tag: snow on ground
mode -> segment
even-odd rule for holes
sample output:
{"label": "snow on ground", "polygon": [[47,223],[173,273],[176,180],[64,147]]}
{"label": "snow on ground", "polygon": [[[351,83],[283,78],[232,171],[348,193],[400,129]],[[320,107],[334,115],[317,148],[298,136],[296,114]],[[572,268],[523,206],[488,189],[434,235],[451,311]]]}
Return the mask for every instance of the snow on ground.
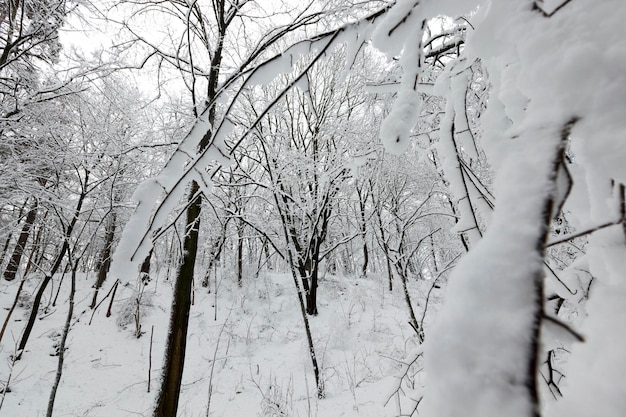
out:
{"label": "snow on ground", "polygon": [[[373,416],[380,417],[398,415],[396,397],[385,405],[398,379],[393,377],[403,370],[400,362],[415,348],[399,284],[393,294],[387,291],[381,277],[363,278],[326,276],[319,288],[319,316],[311,318],[311,327],[325,383],[326,398],[318,400],[300,312],[292,279],[286,274],[261,274],[256,280],[248,279],[240,290],[229,276],[218,281],[217,307],[215,295],[197,287],[191,313],[186,365],[178,416],[193,417],[206,416],[211,385],[210,416]],[[79,416],[149,416],[158,386],[171,297],[171,282],[162,277],[149,283],[142,296],[141,310],[142,337],[134,337],[135,324],[131,313],[125,328],[119,326],[125,306],[134,313],[134,284],[118,288],[113,317],[105,318],[108,300],[98,308],[90,326],[93,273],[78,278],[75,314],[67,344],[65,367],[55,406],[54,417]],[[57,365],[53,345],[59,340],[68,305],[65,293],[69,288],[69,275],[64,281],[58,303],[40,314],[25,353],[14,367],[9,391],[0,410],[0,416],[25,417],[44,416]],[[27,318],[28,308],[17,307],[0,347],[0,381],[5,382],[9,373],[11,355]],[[0,308],[6,312],[12,303],[18,284],[2,281],[0,289]],[[151,330],[153,326],[151,392],[147,393]],[[29,281],[24,291],[32,295],[38,283]],[[100,292],[100,300],[113,284],[109,281]],[[422,298],[416,296],[417,311],[421,314]],[[46,298],[54,297],[56,282],[53,291],[46,291]],[[421,294],[413,283],[412,294]]]}

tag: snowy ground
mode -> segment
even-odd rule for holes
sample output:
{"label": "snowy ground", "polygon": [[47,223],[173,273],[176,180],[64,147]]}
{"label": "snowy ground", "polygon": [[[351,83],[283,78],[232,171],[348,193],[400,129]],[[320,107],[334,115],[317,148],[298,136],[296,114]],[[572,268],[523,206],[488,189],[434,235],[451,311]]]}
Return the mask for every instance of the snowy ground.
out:
{"label": "snowy ground", "polygon": [[[247,281],[241,290],[228,277],[220,280],[216,304],[215,293],[208,294],[205,288],[197,288],[191,314],[186,365],[178,416],[193,417],[206,416],[211,391],[209,416],[392,416],[400,414],[396,396],[387,402],[404,370],[400,361],[410,357],[415,348],[399,283],[393,293],[386,291],[381,277],[355,278],[327,276],[319,286],[319,316],[311,318],[312,331],[325,385],[326,398],[318,400],[301,317],[290,275],[272,274]],[[131,315],[125,329],[119,325],[125,305],[132,305],[134,288],[119,288],[112,318],[105,317],[108,300],[96,312],[90,325],[93,276],[79,276],[74,319],[68,339],[64,372],[55,403],[54,416],[149,416],[158,385],[171,296],[171,282],[163,278],[148,283],[142,298],[142,337],[134,337],[135,325]],[[36,323],[27,350],[12,371],[10,387],[0,411],[0,416],[17,417],[44,416],[57,365],[54,344],[59,340],[68,305],[63,293],[69,289],[69,277],[65,278],[57,306],[50,306]],[[10,370],[10,357],[27,318],[28,308],[21,307],[16,310],[0,348],[0,379],[4,385]],[[19,284],[3,282],[0,288],[0,307],[6,314]],[[417,288],[412,288],[417,315],[421,314],[424,299]],[[147,393],[151,332],[153,326],[151,393]],[[36,288],[34,281],[25,289],[31,296]],[[404,397],[400,405],[406,410],[412,403]],[[99,298],[104,296],[113,282],[107,282]],[[47,291],[46,298],[54,297],[56,282],[53,291]],[[405,386],[406,395],[419,395]]]}

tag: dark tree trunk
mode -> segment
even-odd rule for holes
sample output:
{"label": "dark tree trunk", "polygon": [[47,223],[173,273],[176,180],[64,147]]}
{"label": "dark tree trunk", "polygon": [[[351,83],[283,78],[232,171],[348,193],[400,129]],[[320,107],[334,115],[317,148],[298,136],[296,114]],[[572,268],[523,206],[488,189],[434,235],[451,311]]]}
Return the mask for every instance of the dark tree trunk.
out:
{"label": "dark tree trunk", "polygon": [[366,210],[366,201],[367,195],[363,196],[361,187],[357,187],[357,193],[359,198],[360,220],[360,231],[362,238],[363,243],[362,248],[363,258],[362,271],[362,275],[364,278],[367,274],[367,270],[369,261],[369,255],[367,243],[367,233],[366,225],[367,227]]}
{"label": "dark tree trunk", "polygon": [[[16,360],[21,358],[31,333],[35,324],[35,320],[39,311],[39,307],[41,304],[41,299],[46,288],[52,278],[52,274],[47,274],[41,282],[33,300],[33,305],[31,308],[30,315],[24,329],[24,333],[22,333],[22,337],[18,346]],[[61,253],[65,253],[65,243],[61,252]],[[63,259],[62,255],[57,259]]]}
{"label": "dark tree trunk", "polygon": [[307,312],[311,315],[318,315],[317,302],[317,293],[320,259],[321,247],[326,238],[328,229],[328,224],[331,213],[331,209],[328,202],[330,194],[325,197],[326,204],[323,209],[321,217],[321,223],[317,234],[313,238],[310,245],[310,276],[311,282],[309,294],[307,298]]}
{"label": "dark tree trunk", "polygon": [[318,262],[314,259],[308,259],[306,265],[306,269],[305,276],[302,277],[302,281],[308,283],[305,289],[306,303],[306,310],[307,314],[312,315],[318,315],[317,302],[318,272]]}
{"label": "dark tree trunk", "polygon": [[[40,257],[40,253],[43,249],[41,244],[44,227],[39,227],[35,236],[34,240],[32,244],[32,248],[29,256],[24,270],[23,277],[29,276],[28,275],[33,264],[34,264],[41,268],[41,263],[35,263],[37,257]],[[43,219],[40,219],[40,224],[42,224],[47,215],[45,212]]]}
{"label": "dark tree trunk", "polygon": [[398,274],[400,275],[404,296],[407,307],[409,314],[409,323],[416,333],[419,343],[423,343],[424,339],[424,334],[423,330],[420,326],[416,318],[407,284],[406,270],[404,271],[400,271],[401,268],[398,264]]}
{"label": "dark tree trunk", "polygon": [[181,264],[178,270],[174,291],[170,321],[170,326],[167,339],[162,381],[153,417],[175,417],[177,413],[180,389],[184,367],[188,326],[195,265],[198,243],[198,236],[201,208],[201,198],[196,195],[199,188],[197,183],[193,182],[190,192],[190,198],[194,199],[188,207],[185,238],[183,243],[184,251]]}
{"label": "dark tree trunk", "polygon": [[36,257],[33,262],[41,269],[43,265],[46,260],[46,252],[51,243],[50,234],[42,227],[40,230],[43,237],[39,236],[37,240],[38,242],[38,252]]}
{"label": "dark tree trunk", "polygon": [[271,256],[269,251],[269,247],[268,242],[266,237],[263,242],[263,249],[265,256],[266,264],[269,271],[273,270],[273,267],[271,261]]}
{"label": "dark tree trunk", "polygon": [[209,260],[207,265],[206,272],[201,284],[205,288],[209,288],[209,293],[211,292],[210,288],[210,279],[211,271],[214,265],[218,262],[226,240],[226,236],[227,226],[230,219],[226,219],[226,221],[222,225],[221,231],[219,236],[214,242],[209,255]]}
{"label": "dark tree trunk", "polygon": [[377,216],[378,226],[380,237],[381,246],[384,252],[387,270],[388,280],[388,289],[390,292],[393,291],[393,274],[391,260],[390,258],[391,256],[388,244],[385,230],[383,226],[381,214],[378,207],[375,211]]}
{"label": "dark tree trunk", "polygon": [[392,269],[391,262],[388,256],[385,256],[387,269],[388,279],[388,289],[391,293],[393,290],[393,274]]}
{"label": "dark tree trunk", "polygon": [[[17,350],[16,360],[20,358],[25,348],[34,325],[45,289],[54,275],[58,270],[70,246],[70,239],[81,212],[86,195],[86,191],[84,189],[79,196],[76,208],[71,221],[65,230],[63,244],[50,271],[45,276],[35,296],[27,324],[26,325]],[[84,184],[88,184],[89,174],[88,171],[84,179]]]}
{"label": "dark tree trunk", "polygon": [[[177,271],[170,321],[170,326],[166,343],[163,371],[163,376],[153,416],[158,417],[176,417],[185,358],[186,341],[192,297],[194,273],[198,244],[198,238],[201,209],[201,196],[198,192],[199,188],[198,184],[193,180],[188,198],[192,200],[187,210],[187,217],[181,264]],[[213,11],[218,22],[218,40],[212,55],[208,80],[206,102],[210,106],[206,109],[208,122],[212,126],[215,121],[215,106],[214,101],[216,97],[225,37],[228,26],[232,20],[228,20],[225,1],[213,2]],[[209,129],[200,140],[198,150],[202,151],[209,147],[212,133]],[[235,6],[231,5],[233,12],[237,13]]]}
{"label": "dark tree trunk", "polygon": [[[535,297],[534,312],[534,319],[530,329],[528,349],[528,360],[526,364],[526,370],[524,384],[528,389],[531,402],[534,407],[533,416],[537,417],[541,416],[539,390],[540,378],[538,370],[540,366],[542,347],[540,341],[542,322],[545,314],[544,309],[545,296],[544,291],[544,272],[543,267],[539,266],[529,274],[533,282]],[[553,156],[552,167],[548,180],[549,187],[553,190],[545,199],[540,227],[535,247],[536,253],[540,259],[545,259],[546,254],[545,247],[553,217],[561,210],[555,199],[555,190],[557,190],[557,182],[558,172],[564,162],[566,146],[572,129],[579,119],[574,117],[563,125],[560,134],[560,142]]]}
{"label": "dark tree trunk", "polygon": [[69,306],[61,340],[59,344],[59,349],[56,376],[51,391],[48,403],[46,417],[52,417],[57,391],[60,384],[63,371],[67,338],[68,336],[73,315],[76,287],[76,276],[78,265],[78,261],[76,261],[72,267],[71,276],[71,286],[69,298]]}
{"label": "dark tree trunk", "polygon": [[[307,309],[305,297],[306,297],[306,292],[303,296],[296,273],[297,269],[294,264],[292,252],[288,250],[288,259],[294,283],[297,293],[299,305],[305,328],[310,357],[312,364],[317,390],[317,395],[321,400],[325,395],[324,386],[318,364],[307,313]],[[287,233],[286,226],[287,225],[283,224],[285,234]],[[302,280],[301,282],[306,282],[306,280]]]}
{"label": "dark tree trunk", "polygon": [[363,251],[363,255],[362,276],[366,278],[369,259],[367,242],[364,239],[362,250]]}
{"label": "dark tree trunk", "polygon": [[[3,246],[2,253],[0,256],[0,268],[4,262],[4,260],[6,257],[10,243],[13,236],[11,231],[7,235],[5,242]],[[19,209],[17,217],[17,221],[18,225],[22,218],[23,214],[24,211],[28,202],[28,200],[26,200]]]}
{"label": "dark tree trunk", "polygon": [[105,237],[105,243],[99,264],[99,269],[97,279],[95,285],[95,290],[91,305],[91,309],[95,308],[97,302],[97,298],[99,290],[105,281],[111,264],[111,254],[116,226],[116,214],[113,212],[108,222],[107,223]]}
{"label": "dark tree trunk", "polygon": [[4,278],[8,281],[14,280],[20,265],[26,244],[30,235],[31,229],[36,219],[38,208],[38,204],[36,200],[28,213],[25,220],[12,255],[4,272]]}
{"label": "dark tree trunk", "polygon": [[[324,389],[324,384],[322,380],[319,368],[315,351],[311,332],[304,301],[302,298],[302,295],[298,289],[299,304],[305,327],[305,332],[307,337],[307,341],[309,349],[309,352],[312,363],[317,390],[317,397],[320,399],[324,398],[325,394]],[[297,280],[294,275],[294,281],[296,285],[298,285]],[[293,267],[292,269],[292,275],[293,273]]]}
{"label": "dark tree trunk", "polygon": [[151,266],[151,262],[153,251],[153,249],[151,249],[146,257],[143,262],[140,268],[140,273],[143,274],[148,275],[150,274]]}
{"label": "dark tree trunk", "polygon": [[244,229],[242,221],[239,221],[237,227],[237,283],[240,288],[242,287],[243,277],[243,233]]}
{"label": "dark tree trunk", "polygon": [[[300,259],[299,261],[298,270],[303,288],[307,297],[310,290],[310,285],[309,280],[310,274],[310,260],[304,260]],[[301,251],[296,251],[296,255],[300,256]]]}
{"label": "dark tree trunk", "polygon": [[12,233],[8,233],[7,237],[3,246],[2,253],[0,256],[0,267],[3,265],[8,249],[9,246],[12,238]]}
{"label": "dark tree trunk", "polygon": [[0,331],[0,343],[1,343],[8,324],[17,305],[25,282],[25,277],[23,276],[18,287],[14,300],[7,314]]}
{"label": "dark tree trunk", "polygon": [[439,269],[438,263],[437,260],[437,255],[435,247],[434,239],[432,235],[430,237],[430,243],[431,253],[433,260],[434,272],[437,273]]}

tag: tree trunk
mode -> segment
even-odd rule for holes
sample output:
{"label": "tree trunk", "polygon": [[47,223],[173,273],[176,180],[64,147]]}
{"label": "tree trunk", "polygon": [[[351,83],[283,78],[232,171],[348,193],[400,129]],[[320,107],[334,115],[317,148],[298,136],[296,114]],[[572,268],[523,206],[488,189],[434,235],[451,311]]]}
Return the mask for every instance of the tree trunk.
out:
{"label": "tree trunk", "polygon": [[[0,256],[0,267],[1,267],[7,254],[8,250],[8,248],[12,239],[12,232],[8,232],[7,237],[3,246],[2,253]],[[28,200],[26,200],[19,209],[17,217],[18,226],[20,221],[22,219],[23,213],[25,209],[28,202]]]}
{"label": "tree trunk", "polygon": [[[296,274],[296,269],[294,265],[292,252],[288,250],[288,259],[292,273],[294,284],[296,288],[301,314],[304,322],[310,358],[311,359],[317,390],[317,395],[321,400],[325,395],[324,388],[324,384],[321,378],[320,370],[318,364],[307,314],[307,308],[305,304],[305,298],[303,295],[303,288],[301,288]],[[286,230],[285,225],[283,225],[285,233],[287,233]],[[300,282],[306,282],[305,280]]]}
{"label": "tree trunk", "polygon": [[151,262],[153,252],[153,248],[152,248],[144,260],[140,268],[140,274],[144,274],[148,275],[150,274]]}
{"label": "tree trunk", "polygon": [[424,339],[424,333],[422,327],[421,329],[415,315],[407,285],[406,271],[400,271],[401,267],[398,265],[398,272],[400,276],[402,284],[405,301],[408,309],[409,315],[409,323],[416,333],[419,343],[423,343]]}
{"label": "tree trunk", "polygon": [[19,301],[20,296],[25,282],[25,277],[23,276],[21,280],[14,298],[14,300],[11,306],[3,323],[2,327],[0,331],[0,343],[2,342],[3,336],[14,311]]}
{"label": "tree trunk", "polygon": [[0,256],[0,267],[3,265],[4,261],[5,258],[12,238],[12,233],[8,233],[7,237],[3,246],[2,253]]}
{"label": "tree trunk", "polygon": [[5,280],[10,281],[14,280],[20,265],[26,244],[30,235],[31,229],[36,219],[38,204],[36,199],[26,217],[12,255],[4,272],[4,276]]}
{"label": "tree trunk", "polygon": [[[63,245],[50,271],[44,278],[35,296],[27,324],[26,325],[17,350],[16,360],[20,359],[32,331],[45,289],[60,266],[64,257],[68,250],[70,245],[70,239],[81,212],[87,191],[83,190],[79,196],[76,208],[71,221],[67,228],[65,229]],[[83,183],[87,185],[89,177],[89,173],[87,170]]]}
{"label": "tree trunk", "polygon": [[237,226],[237,283],[240,288],[242,287],[243,275],[243,230],[244,232],[243,223],[240,219]]}
{"label": "tree trunk", "polygon": [[69,298],[69,304],[68,311],[63,331],[61,340],[59,343],[59,350],[57,368],[54,382],[51,390],[47,410],[46,417],[52,417],[56,395],[61,380],[65,356],[65,350],[67,339],[69,332],[74,309],[74,301],[76,289],[76,276],[78,265],[78,261],[76,261],[72,267],[71,276],[71,286]]}
{"label": "tree trunk", "polygon": [[51,243],[50,233],[46,229],[42,227],[41,229],[43,238],[41,237],[37,238],[39,246],[37,256],[33,262],[39,267],[39,269],[43,268],[44,261],[46,261],[46,252]]}
{"label": "tree trunk", "polygon": [[306,294],[306,310],[307,314],[315,316],[318,315],[317,302],[318,273],[319,269],[318,266],[318,262],[314,259],[309,259],[307,262],[307,277],[302,279],[309,282],[308,289],[305,294]]}
{"label": "tree trunk", "polygon": [[269,251],[269,247],[268,242],[266,237],[263,242],[263,251],[265,255],[265,262],[267,266],[268,270],[272,271],[273,267],[271,261],[271,256]]}
{"label": "tree trunk", "polygon": [[95,285],[95,291],[90,308],[95,308],[97,302],[97,298],[99,290],[105,281],[111,264],[111,254],[115,231],[116,225],[116,214],[113,212],[108,222],[107,223],[105,237],[105,244],[102,252],[97,279]]}
{"label": "tree trunk", "polygon": [[182,262],[178,270],[175,284],[169,330],[166,344],[165,361],[161,386],[158,397],[153,417],[176,417],[181,384],[185,361],[186,343],[195,265],[198,243],[198,236],[201,208],[201,198],[196,195],[199,188],[197,183],[193,181],[189,199],[193,199],[187,210],[186,231],[183,246]]}
{"label": "tree trunk", "polygon": [[369,261],[368,248],[366,240],[364,238],[362,249],[363,255],[362,276],[362,277],[366,277],[367,273],[367,270]]}
{"label": "tree trunk", "polygon": [[367,243],[367,227],[366,211],[366,201],[367,195],[363,198],[361,189],[357,186],[357,193],[359,197],[360,221],[360,231],[362,238],[362,250],[363,254],[362,275],[364,278],[367,274],[367,270],[369,261],[369,255]]}
{"label": "tree trunk", "polygon": [[[191,201],[187,211],[187,217],[181,264],[177,271],[170,321],[170,325],[166,345],[162,380],[153,417],[176,417],[185,358],[186,341],[192,297],[194,273],[198,244],[198,238],[201,209],[201,197],[198,193],[199,187],[194,180],[191,184],[189,197]],[[210,105],[206,110],[209,124],[213,126],[215,119],[215,101],[220,70],[224,43],[227,28],[225,2],[213,2],[213,11],[218,21],[218,40],[212,55],[208,80],[206,102]],[[199,142],[198,150],[202,151],[209,147],[211,138],[211,130],[208,130]]]}
{"label": "tree trunk", "polygon": [[436,273],[432,275],[436,275],[439,269],[438,263],[437,260],[437,254],[434,241],[433,235],[431,233],[430,238],[430,246],[432,258],[433,259],[434,273]]}
{"label": "tree trunk", "polygon": [[226,219],[222,225],[221,231],[219,236],[214,242],[210,251],[208,264],[206,270],[206,272],[201,284],[205,288],[209,288],[209,293],[211,292],[210,288],[210,278],[211,270],[216,262],[218,262],[226,240],[226,236],[227,226],[229,222],[229,219]]}
{"label": "tree trunk", "polygon": [[[32,244],[32,248],[29,256],[23,273],[23,277],[27,277],[29,273],[32,266],[34,264],[41,268],[41,263],[36,263],[35,258],[39,257],[40,253],[43,249],[41,244],[44,227],[40,226],[38,229]],[[41,220],[40,218],[40,223],[44,223],[43,222],[47,215],[46,212]]]}
{"label": "tree trunk", "polygon": [[[303,289],[305,293],[307,299],[310,291],[310,287],[309,278],[311,273],[310,270],[310,260],[303,260],[299,258],[298,263],[299,261],[298,270]],[[300,251],[296,250],[296,254],[300,257]]]}
{"label": "tree trunk", "polygon": [[69,245],[64,241],[61,251],[58,255],[52,270],[46,275],[41,283],[33,300],[33,304],[31,310],[28,321],[23,332],[22,337],[18,346],[16,359],[20,359],[25,348],[34,325],[35,321],[44,292],[52,278],[58,269]]}
{"label": "tree trunk", "polygon": [[388,246],[386,234],[383,226],[381,214],[379,208],[375,210],[377,217],[378,225],[380,236],[381,246],[383,250],[385,257],[387,270],[388,280],[388,289],[390,292],[393,291],[393,274],[390,256],[390,252]]}

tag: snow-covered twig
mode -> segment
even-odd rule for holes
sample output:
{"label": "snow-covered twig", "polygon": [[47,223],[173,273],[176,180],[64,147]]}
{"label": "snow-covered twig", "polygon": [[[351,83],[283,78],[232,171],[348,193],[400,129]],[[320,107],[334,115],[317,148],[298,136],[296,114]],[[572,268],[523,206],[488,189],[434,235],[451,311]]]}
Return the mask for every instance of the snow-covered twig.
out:
{"label": "snow-covered twig", "polygon": [[9,361],[9,372],[6,380],[3,388],[2,386],[1,392],[2,396],[0,400],[0,409],[1,411],[6,396],[9,391],[10,393],[10,384],[13,376],[13,372],[16,363],[18,359],[18,345],[16,340],[15,342],[14,349],[14,353],[10,356]]}
{"label": "snow-covered twig", "polygon": [[565,331],[575,338],[579,342],[584,342],[585,338],[579,333],[566,323],[557,318],[544,313],[543,320],[548,322],[556,326]]}
{"label": "snow-covered twig", "polygon": [[572,0],[565,0],[551,12],[546,12],[544,8],[538,4],[544,0],[535,0],[533,3],[533,10],[538,12],[542,14],[543,17],[548,18],[552,17],[555,14],[570,2]]}
{"label": "snow-covered twig", "polygon": [[[408,376],[409,370],[416,364],[419,359],[423,357],[424,352],[423,345],[420,345],[418,349],[410,354],[407,360],[401,361],[394,359],[401,364],[401,371],[393,378],[397,381],[391,388],[389,394],[384,397],[388,398],[384,401],[383,406],[387,406],[392,398],[396,397],[398,405],[398,412],[402,415],[412,416],[416,411],[424,396],[419,395],[419,398],[415,398],[407,396],[402,387],[403,384]],[[401,394],[410,399],[413,403],[413,410],[408,414],[402,414],[400,399]],[[417,373],[421,372],[423,369],[419,369]]]}
{"label": "snow-covered twig", "polygon": [[582,231],[573,233],[560,238],[560,239],[547,242],[545,246],[546,248],[561,244],[566,243],[577,238],[585,236],[606,228],[612,226],[621,224],[625,220],[620,218],[616,220],[611,221],[586,229]]}

